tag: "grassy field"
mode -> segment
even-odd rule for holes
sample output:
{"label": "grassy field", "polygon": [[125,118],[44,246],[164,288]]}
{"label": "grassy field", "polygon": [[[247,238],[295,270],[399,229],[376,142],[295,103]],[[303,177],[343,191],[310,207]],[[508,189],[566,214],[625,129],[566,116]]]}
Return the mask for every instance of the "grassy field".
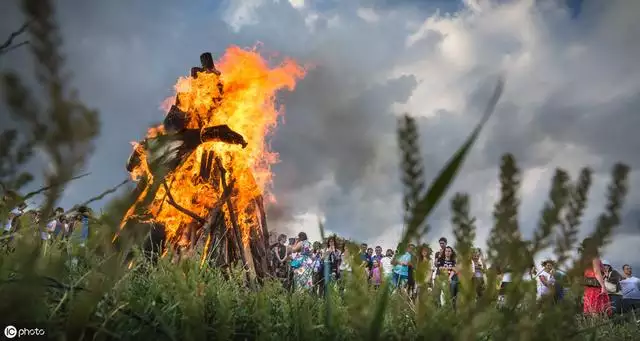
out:
{"label": "grassy field", "polygon": [[[100,254],[99,242],[94,242],[84,249],[61,243],[46,246],[46,251],[36,239],[22,238],[15,251],[0,258],[0,276],[2,283],[0,294],[0,313],[2,324],[45,329],[48,338],[66,340],[340,340],[367,339],[382,295],[366,286],[363,271],[356,270],[352,278],[347,279],[343,296],[333,287],[326,299],[306,293],[289,293],[277,282],[270,281],[259,287],[248,287],[239,269],[228,275],[195,261],[186,260],[176,264],[169,263],[166,256],[155,266],[139,257],[128,264],[121,253]],[[380,340],[564,340],[594,338],[598,340],[634,340],[640,331],[640,326],[627,320],[613,321],[598,318],[590,320],[580,318],[578,300],[568,299],[556,306],[535,303],[535,295],[530,284],[523,284],[509,296],[516,300],[505,309],[496,309],[495,290],[489,290],[487,298],[479,301],[465,300],[470,292],[462,291],[459,305],[455,311],[450,307],[436,307],[432,295],[422,295],[414,305],[401,293],[391,295],[384,311],[379,333]]]}

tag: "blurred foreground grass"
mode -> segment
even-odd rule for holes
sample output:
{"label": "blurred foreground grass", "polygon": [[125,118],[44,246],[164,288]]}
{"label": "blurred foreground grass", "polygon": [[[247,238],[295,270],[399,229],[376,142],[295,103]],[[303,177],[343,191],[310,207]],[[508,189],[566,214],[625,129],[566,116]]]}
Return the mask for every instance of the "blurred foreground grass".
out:
{"label": "blurred foreground grass", "polygon": [[[98,256],[90,247],[67,254],[64,243],[49,245],[46,252],[36,238],[34,243],[22,242],[17,250],[0,258],[0,319],[2,324],[45,329],[49,338],[63,340],[341,340],[366,339],[381,295],[367,286],[363,271],[358,269],[346,280],[344,296],[334,286],[326,299],[302,292],[288,293],[278,282],[267,282],[258,290],[247,287],[238,268],[229,279],[216,268],[201,267],[198,261],[185,260],[177,264],[168,263],[166,256],[155,266],[138,257],[130,269],[117,254],[108,257]],[[529,283],[523,283],[518,289],[522,297],[517,307],[498,309],[494,303],[461,303],[456,311],[449,306],[436,308],[434,296],[423,294],[414,305],[401,293],[391,294],[380,327],[380,340],[580,340],[593,337],[598,340],[636,340],[640,327],[629,321],[611,322],[604,319],[587,320],[579,316],[579,300],[570,298],[555,306],[535,304],[535,288]],[[331,304],[330,329],[325,314],[326,305]],[[109,259],[118,259],[108,267]],[[468,309],[473,309],[473,314],[467,317]],[[495,290],[490,300],[495,303]],[[79,257],[76,265],[71,257]]]}

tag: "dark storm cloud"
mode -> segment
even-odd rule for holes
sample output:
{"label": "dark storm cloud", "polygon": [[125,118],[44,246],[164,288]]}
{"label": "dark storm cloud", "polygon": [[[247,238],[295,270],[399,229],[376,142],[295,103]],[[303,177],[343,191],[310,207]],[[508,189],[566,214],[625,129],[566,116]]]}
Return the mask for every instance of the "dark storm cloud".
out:
{"label": "dark storm cloud", "polygon": [[640,207],[635,207],[635,208],[628,210],[627,214],[623,218],[624,223],[622,227],[616,231],[618,234],[623,235],[637,236],[640,232]]}
{"label": "dark storm cloud", "polygon": [[[340,231],[355,225],[344,223],[352,220],[347,209],[350,203],[345,201],[353,190],[367,183],[367,172],[376,159],[389,158],[396,164],[388,147],[382,151],[380,147],[394,138],[395,120],[390,108],[393,103],[406,101],[416,84],[412,76],[401,76],[394,79],[373,81],[401,60],[406,62],[419,57],[417,52],[397,53],[405,50],[404,39],[409,32],[397,17],[371,24],[358,17],[354,6],[338,5],[316,19],[314,32],[310,31],[303,15],[287,2],[265,3],[255,9],[258,24],[245,26],[235,33],[221,18],[220,12],[206,11],[199,5],[179,5],[169,2],[138,2],[133,5],[122,2],[93,3],[75,1],[61,3],[58,12],[65,40],[65,51],[74,76],[74,82],[85,102],[100,109],[103,129],[88,170],[92,172],[91,179],[74,183],[66,194],[64,204],[74,203],[102,190],[126,175],[122,166],[130,150],[129,142],[140,137],[148,125],[161,119],[163,114],[158,110],[159,103],[170,94],[176,78],[185,74],[197,61],[199,53],[207,49],[219,55],[228,44],[251,46],[260,40],[266,51],[275,51],[315,65],[293,94],[283,94],[281,101],[287,105],[286,123],[276,133],[272,146],[281,154],[282,163],[275,167],[276,175],[275,189],[281,205],[271,209],[272,217],[286,222],[293,214],[305,213],[309,205],[319,205],[327,214],[330,224]],[[312,188],[327,177],[335,178],[339,191],[306,199],[297,194],[305,188]],[[338,14],[342,23],[349,22],[348,28],[332,29],[329,16]],[[395,182],[385,178],[389,188],[375,193],[384,197],[395,191]],[[10,66],[23,65],[25,52],[11,56]],[[361,224],[375,226],[372,221]],[[387,220],[394,221],[391,214]]]}
{"label": "dark storm cloud", "polygon": [[[285,2],[264,4],[256,9],[254,15],[259,18],[259,24],[241,27],[239,35],[255,37],[267,47],[314,65],[305,78],[299,83],[294,92],[282,94],[282,102],[286,104],[286,121],[278,129],[273,139],[273,149],[280,153],[281,162],[274,167],[276,175],[274,186],[279,204],[278,217],[289,218],[306,212],[312,207],[319,207],[320,213],[325,215],[327,226],[334,231],[366,238],[378,236],[381,227],[396,223],[400,203],[391,203],[393,209],[386,212],[372,212],[373,201],[393,195],[398,191],[396,150],[394,145],[395,117],[391,111],[392,104],[405,102],[417,84],[413,76],[400,76],[396,78],[375,80],[399,63],[410,62],[421,57],[414,49],[405,50],[404,40],[410,32],[395,18],[369,23],[357,16],[356,9],[348,5],[335,7],[317,19],[313,33],[309,32],[298,11]],[[385,165],[385,179],[377,179],[370,171],[378,163]],[[336,188],[308,192],[327,179],[333,179]],[[340,15],[339,20],[349,25],[338,29],[330,27],[331,13]],[[285,28],[279,23],[286,19],[290,24]],[[285,209],[290,215],[280,214]],[[282,34],[286,34],[287,39],[282,39]]]}

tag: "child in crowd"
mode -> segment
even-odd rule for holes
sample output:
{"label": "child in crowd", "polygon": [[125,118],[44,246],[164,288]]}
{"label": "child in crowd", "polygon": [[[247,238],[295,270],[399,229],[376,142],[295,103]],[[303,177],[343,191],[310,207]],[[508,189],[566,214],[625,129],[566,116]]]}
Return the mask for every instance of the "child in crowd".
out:
{"label": "child in crowd", "polygon": [[382,283],[382,270],[380,266],[380,261],[379,263],[377,259],[374,259],[372,263],[371,276],[371,284],[375,287],[373,288],[378,289]]}

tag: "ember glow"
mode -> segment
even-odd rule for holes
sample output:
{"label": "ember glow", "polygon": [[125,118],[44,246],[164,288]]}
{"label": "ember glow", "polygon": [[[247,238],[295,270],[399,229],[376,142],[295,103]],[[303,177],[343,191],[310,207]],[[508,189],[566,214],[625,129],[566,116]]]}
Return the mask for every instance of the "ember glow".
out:
{"label": "ember glow", "polygon": [[[294,90],[297,81],[305,76],[305,69],[289,58],[276,67],[269,66],[256,49],[246,50],[234,46],[227,49],[216,65],[221,74],[201,72],[196,78],[188,77],[180,78],[174,88],[178,97],[177,106],[189,115],[188,128],[203,128],[225,124],[242,135],[248,144],[244,150],[241,146],[217,142],[207,142],[202,144],[174,171],[165,179],[175,203],[205,219],[219,199],[223,189],[199,178],[201,158],[206,151],[213,151],[221,160],[227,172],[227,182],[231,176],[235,181],[235,191],[231,197],[241,231],[243,244],[248,245],[251,227],[255,225],[255,199],[262,194],[268,203],[276,200],[269,191],[273,178],[270,166],[278,161],[278,154],[270,149],[267,139],[277,125],[284,109],[276,107],[275,96],[280,89]],[[165,191],[161,186],[149,208],[154,220],[164,224],[168,240],[180,243],[184,242],[183,232],[193,219],[165,202],[167,198]],[[151,176],[145,161],[130,173],[134,181],[144,175]],[[163,126],[148,129],[147,138],[164,134]],[[218,80],[224,84],[222,102],[216,102],[214,98],[219,97]],[[175,103],[175,95],[163,102],[166,110]],[[139,144],[134,144],[134,148],[140,148]]]}

